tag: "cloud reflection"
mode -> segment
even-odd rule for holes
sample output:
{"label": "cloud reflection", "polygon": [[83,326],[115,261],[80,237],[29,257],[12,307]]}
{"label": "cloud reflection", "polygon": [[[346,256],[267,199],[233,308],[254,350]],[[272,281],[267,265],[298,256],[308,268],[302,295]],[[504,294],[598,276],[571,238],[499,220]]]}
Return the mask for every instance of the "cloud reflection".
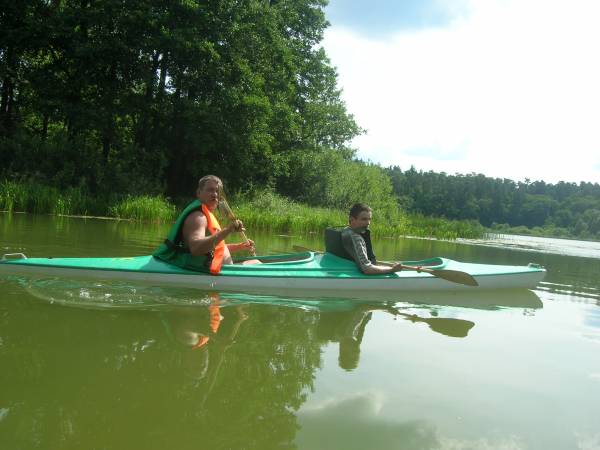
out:
{"label": "cloud reflection", "polygon": [[420,419],[401,421],[386,417],[383,413],[386,400],[382,392],[368,391],[339,399],[329,399],[319,405],[302,409],[297,416],[300,427],[296,441],[298,448],[307,448],[313,450],[351,450],[355,449],[402,450],[464,450],[468,449],[487,450],[518,450],[526,448],[519,436],[480,437],[472,439],[444,436],[436,426],[429,421]]}
{"label": "cloud reflection", "polygon": [[301,428],[297,436],[296,442],[299,448],[309,448],[313,450],[331,450],[342,449],[346,450],[374,448],[382,450],[413,449],[432,449],[437,448],[438,441],[433,427],[425,422],[419,420],[403,422],[388,419],[382,416],[381,412],[384,402],[383,393],[371,392],[363,392],[347,398],[330,400],[317,407],[300,411],[298,420]]}

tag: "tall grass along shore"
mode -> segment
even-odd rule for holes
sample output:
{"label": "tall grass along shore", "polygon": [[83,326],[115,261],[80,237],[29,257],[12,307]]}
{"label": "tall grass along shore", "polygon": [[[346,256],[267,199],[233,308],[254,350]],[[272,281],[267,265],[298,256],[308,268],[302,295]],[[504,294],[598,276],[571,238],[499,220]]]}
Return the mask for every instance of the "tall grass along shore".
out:
{"label": "tall grass along shore", "polygon": [[[71,188],[63,191],[33,182],[20,182],[4,180],[0,182],[0,210],[11,212],[27,212],[41,214],[93,216],[106,216],[121,219],[152,222],[172,222],[184,205],[185,201],[177,205],[162,196],[119,196],[115,195],[104,198],[93,197],[80,188]],[[314,207],[295,202],[270,191],[255,193],[252,198],[245,196],[230,199],[230,203],[236,214],[250,228],[279,232],[312,233],[321,233],[326,227],[346,225],[348,220],[347,211],[343,210]],[[476,221],[455,221],[396,212],[376,211],[371,229],[373,234],[380,236],[405,236],[430,237],[443,239],[476,238],[483,236],[485,229]]]}

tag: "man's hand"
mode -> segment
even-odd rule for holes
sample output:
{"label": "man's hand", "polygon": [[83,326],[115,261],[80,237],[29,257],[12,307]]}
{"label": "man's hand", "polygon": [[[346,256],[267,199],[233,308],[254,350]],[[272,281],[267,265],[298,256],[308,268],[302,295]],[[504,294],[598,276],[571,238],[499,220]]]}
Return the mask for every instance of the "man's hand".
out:
{"label": "man's hand", "polygon": [[236,219],[236,220],[231,221],[227,227],[229,233],[234,232],[244,232],[245,230],[242,221]]}
{"label": "man's hand", "polygon": [[247,240],[249,241],[238,243],[232,244],[228,244],[228,249],[229,247],[230,252],[236,252],[246,250],[250,252],[255,252],[255,245],[253,241],[251,240]]}
{"label": "man's hand", "polygon": [[403,269],[403,265],[401,263],[397,263],[392,266],[392,268],[393,272],[397,272],[402,270]]}
{"label": "man's hand", "polygon": [[246,250],[250,252],[255,252],[255,242],[249,239],[245,242],[240,243],[240,249],[242,250]]}

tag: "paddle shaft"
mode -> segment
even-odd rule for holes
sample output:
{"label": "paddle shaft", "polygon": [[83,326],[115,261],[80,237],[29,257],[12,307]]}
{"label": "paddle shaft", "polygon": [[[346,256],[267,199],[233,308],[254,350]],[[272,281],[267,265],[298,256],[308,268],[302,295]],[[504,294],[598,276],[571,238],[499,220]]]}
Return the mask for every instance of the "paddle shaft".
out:
{"label": "paddle shaft", "polygon": [[[221,200],[220,201],[224,207],[226,211],[225,211],[230,221],[236,221],[238,220],[226,200],[222,192],[220,196]],[[244,241],[247,243],[250,241],[243,230],[241,230],[239,231]],[[256,252],[253,250],[251,250],[250,253],[252,256],[256,256]]]}

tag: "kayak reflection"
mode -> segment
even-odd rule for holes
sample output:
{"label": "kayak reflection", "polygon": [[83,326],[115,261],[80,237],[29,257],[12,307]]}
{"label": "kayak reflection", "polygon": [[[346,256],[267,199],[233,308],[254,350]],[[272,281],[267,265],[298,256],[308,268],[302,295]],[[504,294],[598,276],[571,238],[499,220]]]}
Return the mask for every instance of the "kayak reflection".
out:
{"label": "kayak reflection", "polygon": [[[150,309],[177,306],[202,306],[207,304],[208,292],[189,288],[165,288],[125,283],[96,281],[92,283],[83,281],[60,278],[33,278],[22,276],[14,276],[7,279],[25,288],[32,295],[50,302],[71,306],[95,309],[104,308],[131,308]],[[319,297],[312,291],[310,297],[295,294],[291,297],[289,292],[283,291],[268,295],[244,293],[220,293],[221,299],[230,302],[277,305],[313,309],[337,304],[358,303],[366,303],[384,305],[403,303],[422,305],[434,305],[478,309],[495,309],[503,307],[537,309],[543,308],[542,302],[534,290],[523,289],[492,290],[467,292],[458,291],[438,292],[409,292],[396,294],[373,292],[369,295],[362,293],[340,293],[339,297],[326,296]]]}
{"label": "kayak reflection", "polygon": [[[353,301],[329,301],[321,303],[317,302],[282,303],[270,302],[271,306],[294,306],[317,313],[316,336],[320,344],[335,343],[339,344],[338,364],[343,370],[351,371],[357,368],[360,360],[361,346],[367,325],[371,320],[374,312],[387,314],[410,322],[427,324],[431,331],[453,338],[465,338],[474,325],[472,321],[448,317],[438,317],[435,310],[429,311],[430,317],[423,317],[413,312],[408,313],[406,307],[383,303],[365,303]],[[189,356],[196,366],[196,381],[207,376],[209,380],[203,402],[210,393],[217,377],[226,352],[235,341],[243,322],[248,318],[247,307],[254,303],[266,303],[263,298],[257,299],[250,295],[243,297],[239,295],[230,296],[214,292],[209,294],[210,302],[207,308],[209,314],[198,314],[197,308],[183,308],[175,310],[170,314],[169,331],[178,342],[198,352]]]}

